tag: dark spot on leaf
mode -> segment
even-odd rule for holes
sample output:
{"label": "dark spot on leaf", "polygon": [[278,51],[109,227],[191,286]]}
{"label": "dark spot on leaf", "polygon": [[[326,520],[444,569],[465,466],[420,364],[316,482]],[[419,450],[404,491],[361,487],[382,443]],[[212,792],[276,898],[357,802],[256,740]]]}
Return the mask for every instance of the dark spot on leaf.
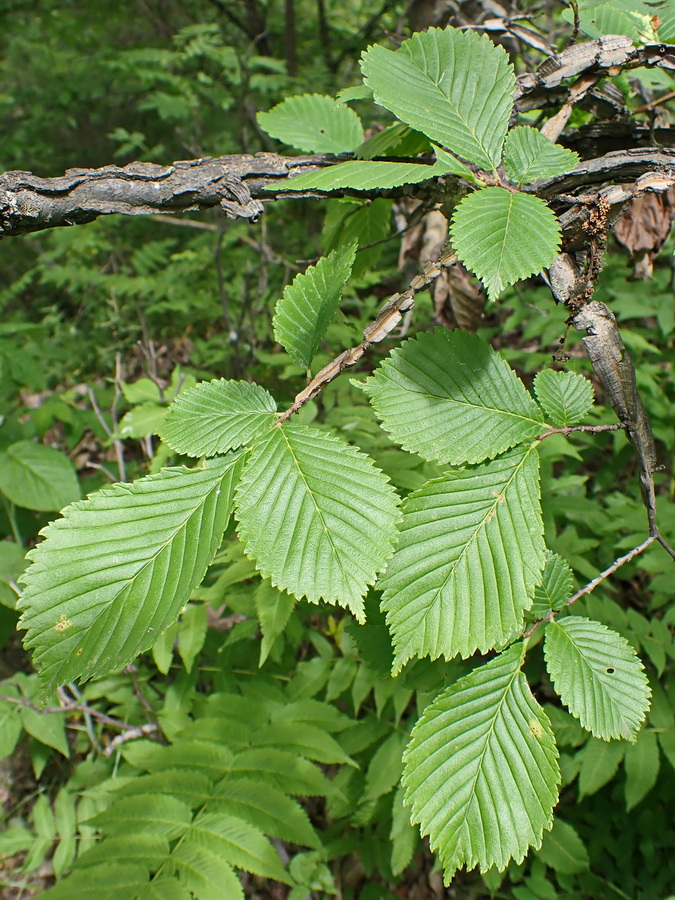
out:
{"label": "dark spot on leaf", "polygon": [[613,667],[607,667],[606,669],[606,673],[609,674],[614,674],[615,670]]}
{"label": "dark spot on leaf", "polygon": [[325,129],[319,129],[319,133],[321,134],[325,134]]}

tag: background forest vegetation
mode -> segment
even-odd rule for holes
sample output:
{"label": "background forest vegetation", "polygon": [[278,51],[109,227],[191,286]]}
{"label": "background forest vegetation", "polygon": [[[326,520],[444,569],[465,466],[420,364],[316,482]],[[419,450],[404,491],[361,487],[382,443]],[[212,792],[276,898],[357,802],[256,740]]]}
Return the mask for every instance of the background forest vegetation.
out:
{"label": "background forest vegetation", "polygon": [[[216,729],[232,726],[234,749],[255,748],[259,737],[274,763],[266,789],[251,778],[220,800],[223,810],[252,809],[265,789],[270,793],[232,860],[247,898],[373,900],[501,897],[516,900],[616,897],[655,900],[675,894],[675,659],[672,561],[656,543],[575,605],[574,614],[594,618],[623,635],[642,657],[651,689],[651,709],[636,743],[599,741],[559,705],[538,646],[526,658],[527,679],[551,720],[560,751],[562,786],[556,824],[539,849],[501,873],[460,872],[445,889],[440,867],[402,804],[402,753],[418,716],[441,688],[476,668],[477,659],[415,659],[392,679],[390,642],[375,590],[367,595],[365,627],[344,609],[292,599],[263,580],[230,528],[201,587],[152,649],[120,672],[58,689],[42,712],[35,672],[17,634],[17,582],[40,531],[65,505],[104,486],[158,472],[162,467],[186,462],[156,435],[171,400],[201,380],[224,378],[259,382],[286,408],[305,383],[306,373],[275,339],[271,324],[276,303],[295,275],[351,236],[360,245],[351,277],[313,363],[312,372],[355,343],[388,296],[402,289],[445,240],[444,221],[414,222],[415,200],[313,198],[270,201],[258,222],[227,218],[217,209],[173,216],[103,217],[85,226],[47,230],[0,240],[0,894],[8,900],[36,896],[70,872],[78,856],[109,868],[111,890],[119,873],[109,859],[96,858],[97,819],[112,805],[117,787],[143,777],[146,791],[159,790],[167,766],[177,792],[206,780],[218,766]],[[0,6],[0,172],[23,169],[48,178],[72,169],[269,151],[292,154],[262,129],[256,116],[289,96],[309,92],[329,95],[360,83],[359,56],[372,43],[398,42],[428,25],[484,20],[496,4],[350,0],[150,0],[97,4],[63,0],[9,0]],[[634,455],[624,432],[552,436],[541,449],[542,499],[547,546],[570,563],[575,591],[644,538],[646,525]],[[637,367],[638,384],[666,470],[657,474],[659,524],[664,535],[675,540],[671,460],[675,444],[673,239],[669,236],[647,280],[636,278],[632,256],[611,237],[596,294],[611,306]],[[566,368],[595,380],[579,334],[565,328],[569,311],[555,303],[540,277],[511,286],[472,323],[529,386],[565,342]],[[302,408],[296,420],[337,434],[371,456],[403,496],[442,472],[439,465],[400,451],[380,429],[365,394],[345,374]],[[549,40],[563,48],[572,31],[562,2],[515,4]],[[422,292],[415,301],[414,328],[424,333],[453,319],[445,297]],[[404,327],[373,349],[352,374],[363,379],[407,334]],[[365,99],[354,104],[370,136],[391,122],[385,111]],[[515,41],[506,44],[519,72],[536,69],[543,55]],[[643,103],[672,89],[671,75],[656,71],[645,77]],[[190,741],[204,749],[201,771],[180,762],[180,747]],[[597,389],[591,424],[614,423],[615,415]],[[153,755],[159,735],[177,751],[167,765]],[[569,127],[580,127],[588,114],[575,109]],[[632,89],[626,73],[615,80],[627,97]],[[168,881],[157,885],[157,896],[172,897]],[[58,451],[59,461],[41,456],[37,447]],[[484,299],[467,280],[466,296]],[[76,888],[86,888],[86,861]],[[658,107],[666,123],[673,105]]]}

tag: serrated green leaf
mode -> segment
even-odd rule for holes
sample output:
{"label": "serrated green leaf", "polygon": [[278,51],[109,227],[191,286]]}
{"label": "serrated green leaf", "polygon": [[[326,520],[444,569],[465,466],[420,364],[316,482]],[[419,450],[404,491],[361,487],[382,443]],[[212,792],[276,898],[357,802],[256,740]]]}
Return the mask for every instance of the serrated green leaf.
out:
{"label": "serrated green leaf", "polygon": [[113,837],[104,838],[78,857],[77,869],[96,866],[112,859],[122,864],[141,864],[150,869],[157,869],[166,862],[169,856],[169,843],[166,836],[148,831],[134,832],[132,828],[132,833]]}
{"label": "serrated green leaf", "polygon": [[295,191],[316,190],[326,192],[347,189],[366,191],[391,188],[406,184],[414,184],[448,174],[457,174],[461,164],[456,161],[452,164],[440,160],[433,164],[360,160],[341,163],[316,171],[296,176],[279,185],[269,185],[266,190],[281,191]]}
{"label": "serrated green leaf", "polygon": [[326,796],[335,792],[333,785],[314,764],[296,754],[275,748],[262,748],[243,751],[234,758],[229,770],[235,774],[271,784],[287,794],[305,796]]}
{"label": "serrated green leaf", "polygon": [[348,607],[359,620],[363,620],[363,596],[391,555],[399,516],[395,492],[386,478],[365,455],[336,438],[306,427],[284,425],[261,437],[252,452],[238,488],[236,502],[239,531],[248,555],[256,559],[258,567],[278,588],[315,603],[322,599]]}
{"label": "serrated green leaf", "polygon": [[120,484],[102,490],[64,510],[63,517],[42,530],[45,539],[29,556],[34,561],[22,577],[25,588],[20,601],[22,627],[26,629],[25,646],[33,650],[33,660],[45,690],[69,680],[89,678],[123,666],[154,643],[157,636],[175,619],[192,591],[201,581],[218,548],[231,511],[234,488],[244,457],[236,453],[214,460],[201,469],[169,468],[131,484]]}
{"label": "serrated green leaf", "polygon": [[192,808],[205,803],[211,796],[211,780],[205,775],[193,769],[189,770],[176,769],[164,770],[157,773],[137,776],[120,787],[120,793],[126,796],[138,794],[171,794]]}
{"label": "serrated green leaf", "polygon": [[149,876],[146,868],[138,865],[124,865],[108,863],[81,870],[77,870],[40,895],[47,900],[72,900],[76,897],[80,900],[128,900],[135,898],[147,897],[147,891]]}
{"label": "serrated green leaf", "polygon": [[173,851],[171,857],[182,883],[200,900],[221,900],[225,897],[229,900],[245,900],[243,890],[240,882],[231,866],[218,854],[193,842],[181,842]]}
{"label": "serrated green leaf", "polygon": [[257,117],[258,123],[263,130],[273,137],[301,151],[308,152],[340,154],[354,150],[363,140],[363,130],[358,115],[348,107],[328,96],[317,94],[305,94],[288,98],[268,112],[258,112]]}
{"label": "serrated green leaf", "polygon": [[640,730],[636,742],[628,747],[624,759],[624,764],[626,775],[625,790],[626,810],[630,812],[654,787],[658,778],[660,766],[660,756],[656,733],[652,731]]}
{"label": "serrated green leaf", "polygon": [[407,451],[417,453],[425,459],[451,464],[474,463],[490,458],[520,443],[534,439],[542,430],[542,413],[513,371],[482,338],[458,330],[438,329],[405,342],[378,368],[365,387],[384,430]]}
{"label": "serrated green leaf", "polygon": [[415,727],[405,756],[403,782],[406,787],[406,802],[412,807],[412,821],[421,824],[422,835],[429,835],[431,845],[443,864],[446,885],[459,866],[504,869],[512,858],[520,863],[531,846],[540,847],[544,829],[552,827],[552,811],[557,799],[560,776],[553,733],[545,713],[535,701],[520,670],[523,659],[522,645],[515,645],[445,690],[425,711]]}
{"label": "serrated green leaf", "polygon": [[229,775],[219,785],[209,806],[214,812],[223,811],[245,820],[264,833],[296,844],[315,848],[319,846],[320,842],[305,811],[299,804],[273,785],[266,783],[263,790],[259,781],[247,778],[238,778]]}
{"label": "serrated green leaf", "polygon": [[272,425],[275,420],[276,404],[272,396],[262,387],[254,383],[220,379],[201,383],[179,395],[170,407],[159,433],[161,438],[176,452],[194,457],[213,456],[247,445]]}
{"label": "serrated green leaf", "polygon": [[355,241],[333,252],[294,278],[293,282],[284,289],[283,296],[276,305],[273,321],[274,336],[297,364],[304,368],[309,366],[320,344],[322,338],[339,304],[344,286],[349,278],[355,258],[356,246]]}
{"label": "serrated green leaf", "polygon": [[513,193],[501,187],[490,187],[467,195],[455,209],[450,229],[451,239],[458,256],[465,266],[482,280],[491,299],[495,301],[504,288],[541,271],[552,263],[560,247],[561,235],[559,223],[552,211],[541,198],[518,192]]}
{"label": "serrated green leaf", "polygon": [[393,638],[395,652],[394,669],[396,673],[413,655],[450,658],[460,653],[465,659],[478,649],[482,653],[499,646],[520,631],[544,562],[543,526],[539,501],[538,456],[532,448],[513,450],[491,462],[446,474],[409,496],[404,504],[399,544],[381,584],[384,589],[382,603]]}
{"label": "serrated green leaf", "polygon": [[583,726],[597,737],[606,740],[622,737],[633,742],[648,710],[650,692],[644,669],[634,650],[623,637],[600,623],[584,618],[570,616],[550,623],[546,629],[544,651],[548,671],[561,700],[579,720]]}
{"label": "serrated green leaf", "polygon": [[13,857],[27,850],[35,840],[35,837],[31,831],[21,826],[11,826],[0,831],[0,859],[3,863],[8,857]]}
{"label": "serrated green leaf", "polygon": [[260,624],[262,635],[259,665],[263,665],[276,639],[283,631],[297,602],[295,598],[285,592],[273,587],[269,581],[264,580],[257,589],[254,596],[256,611]]}
{"label": "serrated green leaf", "polygon": [[613,778],[625,754],[628,745],[623,742],[608,742],[595,738],[591,738],[579,754],[580,759],[579,778],[579,799],[595,793]]}
{"label": "serrated green leaf", "polygon": [[529,184],[539,180],[570,172],[579,163],[579,156],[573,152],[553,143],[538,130],[529,126],[517,126],[508,133],[504,146],[504,166],[508,177],[519,184]]}
{"label": "serrated green leaf", "polygon": [[284,869],[277,853],[262,833],[247,822],[234,816],[225,816],[216,813],[204,812],[196,817],[185,836],[184,841],[187,846],[197,846],[208,850],[229,864],[245,871],[289,884],[288,874]]}
{"label": "serrated green leaf", "polygon": [[167,875],[155,878],[148,884],[143,895],[133,899],[135,900],[193,900],[194,895],[191,893],[172,876]]}
{"label": "serrated green leaf", "polygon": [[28,441],[19,441],[6,448],[0,455],[0,490],[11,502],[20,507],[40,511],[55,511],[61,509],[81,496],[74,465],[69,458],[62,453],[50,447]]}
{"label": "serrated green leaf", "polygon": [[372,46],[362,56],[361,67],[366,83],[373,91],[375,100],[407,124],[448,148],[459,156],[488,170],[494,170],[500,163],[502,147],[513,103],[515,76],[507,55],[484,35],[480,37],[472,31],[431,28],[426,32],[415,34],[395,51],[390,51],[381,46]]}
{"label": "serrated green leaf", "polygon": [[573,581],[572,571],[566,561],[557,554],[547,549],[545,555],[545,564],[540,583],[535,587],[533,604],[529,612],[529,616],[532,620],[542,618],[552,610],[560,610],[565,605],[572,595]]}
{"label": "serrated green leaf", "polygon": [[544,835],[543,843],[537,855],[539,859],[559,873],[568,875],[577,874],[587,871],[589,867],[589,858],[587,849],[573,826],[556,817],[552,830]]}
{"label": "serrated green leaf", "polygon": [[[641,0],[610,0],[604,3],[592,1],[579,3],[579,23],[581,31],[593,39],[606,35],[625,35],[635,42],[655,42],[657,39],[652,20],[653,15],[660,14],[653,4],[641,2]],[[572,23],[574,18],[571,10],[563,10],[563,18]]]}
{"label": "serrated green leaf", "polygon": [[135,832],[162,836],[169,840],[179,837],[191,821],[191,814],[188,806],[171,795],[150,794],[122,797],[105,810],[87,821],[88,825],[102,829],[106,834],[114,836],[126,835]]}
{"label": "serrated green leaf", "polygon": [[563,372],[546,369],[537,374],[534,381],[534,391],[546,415],[556,427],[565,427],[575,425],[587,414],[593,404],[594,397],[591,383],[584,377],[572,372]]}
{"label": "serrated green leaf", "polygon": [[335,739],[320,728],[303,722],[291,722],[277,721],[260,730],[256,734],[256,747],[275,746],[293,752],[295,751],[305,758],[327,764],[354,764]]}

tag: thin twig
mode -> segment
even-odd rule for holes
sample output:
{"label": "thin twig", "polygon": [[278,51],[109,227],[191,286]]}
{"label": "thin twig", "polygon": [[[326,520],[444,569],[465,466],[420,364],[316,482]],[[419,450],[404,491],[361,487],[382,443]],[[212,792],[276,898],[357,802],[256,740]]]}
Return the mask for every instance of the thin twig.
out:
{"label": "thin twig", "polygon": [[104,757],[110,757],[121,744],[159,731],[159,726],[154,723],[148,723],[140,726],[135,726],[130,728],[121,734],[112,739],[110,743],[103,751]]}
{"label": "thin twig", "polygon": [[552,435],[559,434],[567,435],[572,432],[580,432],[599,433],[609,431],[625,430],[625,425],[621,423],[614,423],[594,426],[588,425],[583,425],[551,429],[538,437],[538,440],[542,440]]}
{"label": "thin twig", "polygon": [[[606,569],[600,573],[583,588],[578,591],[568,600],[563,608],[564,609],[570,606],[583,596],[593,591],[600,583],[611,575],[624,565],[640,554],[655,541],[659,539],[656,535],[651,535],[639,545],[623,556],[618,558]],[[551,610],[547,615],[533,623],[527,631],[523,633],[523,638],[528,638],[540,624],[553,621],[559,614],[562,610]]]}
{"label": "thin twig", "polygon": [[434,281],[443,271],[456,263],[456,254],[447,247],[437,260],[426,263],[422,274],[414,276],[406,292],[393,294],[381,308],[377,318],[363,330],[364,340],[356,346],[345,350],[320,370],[303,391],[296,396],[292,405],[282,413],[274,425],[279,426],[300,410],[303,405],[315,396],[345,370],[359,361],[372,344],[381,342],[400,323],[404,313],[412,309],[416,294]]}

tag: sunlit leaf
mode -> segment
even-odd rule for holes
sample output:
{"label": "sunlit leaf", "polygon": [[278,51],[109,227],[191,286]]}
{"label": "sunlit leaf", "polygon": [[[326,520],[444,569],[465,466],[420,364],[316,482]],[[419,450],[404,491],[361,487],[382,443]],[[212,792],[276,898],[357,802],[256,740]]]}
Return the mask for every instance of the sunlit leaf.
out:
{"label": "sunlit leaf", "polygon": [[432,481],[406,499],[398,546],[381,584],[385,590],[382,601],[395,646],[395,672],[412,656],[451,657],[459,653],[464,657],[502,645],[522,627],[525,610],[529,607],[544,561],[543,527],[539,502],[538,458],[535,450],[516,449],[486,464],[453,472]]}
{"label": "sunlit leaf", "polygon": [[176,452],[194,457],[214,456],[248,444],[260,433],[271,426],[275,419],[276,403],[270,394],[258,384],[241,381],[221,379],[201,383],[179,395],[170,407],[159,433],[163,440]]}
{"label": "sunlit leaf", "polygon": [[519,126],[509,131],[504,144],[504,164],[507,175],[514,181],[520,184],[527,184],[571,171],[579,163],[579,156],[573,152],[553,143],[538,130],[529,126]]}
{"label": "sunlit leaf", "polygon": [[648,709],[650,692],[644,669],[634,650],[623,637],[602,624],[582,617],[570,616],[551,622],[546,629],[544,652],[548,670],[556,690],[565,704],[586,729],[601,739],[622,738],[634,741]]}
{"label": "sunlit leaf", "polygon": [[494,170],[500,163],[502,147],[513,103],[515,80],[513,69],[504,50],[494,45],[485,35],[480,37],[473,31],[431,28],[427,31],[415,34],[394,52],[377,45],[371,47],[362,55],[361,66],[366,84],[372,89],[376,102],[388,109],[404,122],[463,158],[488,170]]}
{"label": "sunlit leaf", "polygon": [[395,492],[386,478],[365,455],[334,437],[307,427],[283,425],[259,439],[251,454],[238,489],[236,502],[240,536],[261,571],[278,588],[316,603],[321,599],[349,607],[359,620],[363,620],[363,596],[390,557],[396,535],[395,526],[399,516]]}
{"label": "sunlit leaf", "polygon": [[480,337],[459,330],[439,329],[404,342],[376,371],[365,388],[386,432],[406,450],[417,453],[425,459],[456,464],[479,462],[537,436],[542,430],[542,413],[509,365]]}
{"label": "sunlit leaf", "polygon": [[504,288],[541,271],[552,263],[559,250],[561,236],[559,223],[552,211],[541,198],[518,192],[512,192],[500,187],[490,187],[467,195],[455,208],[450,231],[453,245],[461,261],[482,280],[491,299],[496,300]]}
{"label": "sunlit leaf", "polygon": [[429,705],[416,725],[404,758],[405,766],[403,778],[413,822],[418,822],[443,865],[446,885],[459,867],[488,869],[494,865],[502,871],[512,859],[520,863],[531,846],[540,847],[544,830],[550,828],[560,780],[555,743],[549,721],[533,697],[521,669],[523,658],[522,645],[515,645],[448,688]]}
{"label": "sunlit leaf", "polygon": [[70,680],[89,678],[123,666],[152,645],[164,629],[175,620],[194,588],[200,583],[218,547],[230,514],[234,487],[243,461],[238,453],[212,461],[201,469],[172,468],[130,484],[114,485],[66,508],[62,516],[43,530],[44,540],[29,554],[33,562],[22,577],[25,588],[20,601],[22,627],[26,628],[25,646],[31,650],[45,690]]}
{"label": "sunlit leaf", "polygon": [[353,150],[363,141],[363,131],[359,117],[352,109],[328,96],[317,94],[306,94],[290,97],[267,112],[258,112],[257,119],[260,127],[273,137],[301,151],[310,152],[339,154]]}
{"label": "sunlit leaf", "polygon": [[284,290],[283,296],[276,305],[273,321],[273,329],[276,340],[281,343],[295,362],[304,368],[309,366],[320,344],[322,338],[339,304],[344,286],[350,275],[355,256],[356,244],[352,243],[332,252],[295,278]]}
{"label": "sunlit leaf", "polygon": [[534,382],[534,390],[538,400],[549,420],[557,427],[564,427],[576,425],[589,411],[593,403],[593,388],[589,380],[573,372],[564,372],[545,369],[537,373]]}

